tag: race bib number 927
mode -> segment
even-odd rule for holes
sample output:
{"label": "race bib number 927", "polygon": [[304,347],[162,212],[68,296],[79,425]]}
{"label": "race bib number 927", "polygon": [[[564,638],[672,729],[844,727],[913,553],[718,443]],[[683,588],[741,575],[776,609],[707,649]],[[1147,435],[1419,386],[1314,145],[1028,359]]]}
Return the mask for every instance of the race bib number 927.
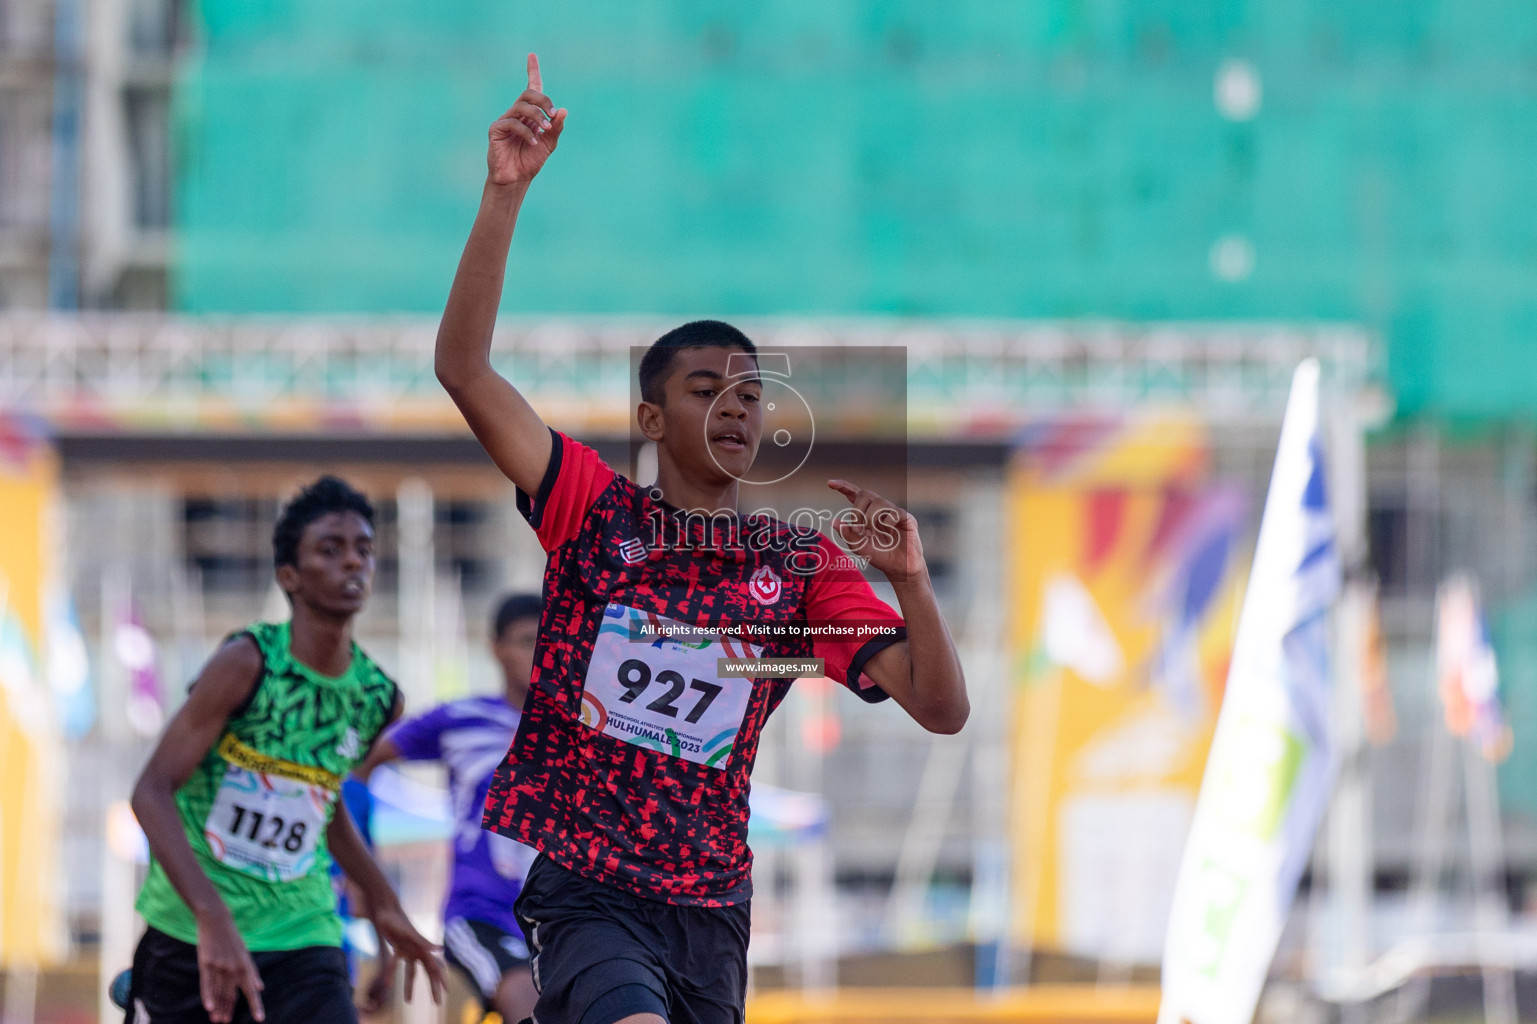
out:
{"label": "race bib number 927", "polygon": [[592,729],[622,741],[718,769],[723,769],[746,713],[751,694],[751,679],[717,676],[717,658],[758,657],[760,649],[720,633],[676,641],[657,634],[681,623],[620,604],[609,604],[605,611],[584,682],[581,721]]}

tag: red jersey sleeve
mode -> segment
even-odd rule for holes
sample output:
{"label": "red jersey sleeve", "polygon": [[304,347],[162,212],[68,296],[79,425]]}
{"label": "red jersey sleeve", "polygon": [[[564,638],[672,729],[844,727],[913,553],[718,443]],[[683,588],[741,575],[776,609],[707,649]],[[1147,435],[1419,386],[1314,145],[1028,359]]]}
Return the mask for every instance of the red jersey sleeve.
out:
{"label": "red jersey sleeve", "polygon": [[551,428],[552,446],[549,465],[537,493],[531,497],[519,488],[516,493],[517,507],[534,529],[545,551],[553,551],[576,535],[586,514],[599,496],[615,477],[615,473],[594,450]]}
{"label": "red jersey sleeve", "polygon": [[824,536],[819,538],[820,563],[807,589],[805,612],[807,624],[814,632],[814,656],[825,660],[827,674],[869,703],[885,701],[889,696],[863,674],[863,667],[873,655],[891,644],[906,640],[905,621],[877,596],[861,574],[843,563],[849,557],[831,540]]}

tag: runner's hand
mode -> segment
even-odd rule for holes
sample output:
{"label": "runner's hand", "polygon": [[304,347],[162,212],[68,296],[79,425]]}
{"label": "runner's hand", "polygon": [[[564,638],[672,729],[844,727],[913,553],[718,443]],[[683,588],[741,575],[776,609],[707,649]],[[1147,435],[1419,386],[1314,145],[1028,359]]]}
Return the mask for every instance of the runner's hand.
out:
{"label": "runner's hand", "polygon": [[488,182],[499,186],[526,185],[535,177],[557,145],[565,124],[567,110],[557,109],[544,93],[537,56],[531,53],[527,61],[528,86],[515,103],[489,129]]}
{"label": "runner's hand", "polygon": [[416,968],[419,964],[428,976],[434,1003],[441,1003],[446,985],[441,964],[435,954],[439,949],[416,931],[398,904],[379,910],[372,920],[381,943],[387,944],[395,955],[406,964],[404,999],[410,1001],[413,997]]}
{"label": "runner's hand", "polygon": [[356,1005],[361,1014],[368,1015],[377,1014],[389,1004],[396,970],[396,957],[388,943],[380,942],[377,968],[369,984],[361,989]]}
{"label": "runner's hand", "polygon": [[259,1022],[266,1019],[260,993],[265,986],[227,908],[221,904],[215,911],[197,916],[197,955],[202,1003],[214,1024],[229,1024],[233,1019],[238,992],[244,992],[253,1018]]}
{"label": "runner's hand", "polygon": [[916,521],[910,513],[872,491],[838,479],[828,480],[828,487],[847,497],[853,510],[845,510],[834,517],[837,529],[853,554],[866,558],[871,566],[882,572],[895,584],[915,579],[927,570]]}

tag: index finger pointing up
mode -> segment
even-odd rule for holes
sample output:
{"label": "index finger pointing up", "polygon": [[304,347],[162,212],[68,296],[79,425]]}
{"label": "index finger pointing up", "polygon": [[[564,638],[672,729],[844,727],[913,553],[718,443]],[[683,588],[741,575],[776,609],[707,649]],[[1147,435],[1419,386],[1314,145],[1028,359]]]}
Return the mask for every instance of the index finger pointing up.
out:
{"label": "index finger pointing up", "polygon": [[862,494],[862,489],[841,479],[832,479],[827,482],[829,487],[846,497],[851,502],[857,502]]}
{"label": "index finger pointing up", "polygon": [[542,82],[538,59],[536,53],[529,53],[527,60],[528,87],[535,91],[542,92]]}

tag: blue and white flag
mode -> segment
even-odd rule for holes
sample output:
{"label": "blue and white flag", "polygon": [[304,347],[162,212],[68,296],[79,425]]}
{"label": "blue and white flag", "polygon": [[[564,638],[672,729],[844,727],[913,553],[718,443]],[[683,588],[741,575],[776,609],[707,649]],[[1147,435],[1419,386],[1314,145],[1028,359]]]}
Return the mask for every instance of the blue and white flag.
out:
{"label": "blue and white flag", "polygon": [[1331,682],[1327,641],[1330,610],[1342,583],[1319,427],[1319,366],[1309,359],[1298,367],[1287,407],[1223,703],[1176,886],[1164,957],[1160,1024],[1249,1024],[1328,798],[1335,767],[1330,735]]}

